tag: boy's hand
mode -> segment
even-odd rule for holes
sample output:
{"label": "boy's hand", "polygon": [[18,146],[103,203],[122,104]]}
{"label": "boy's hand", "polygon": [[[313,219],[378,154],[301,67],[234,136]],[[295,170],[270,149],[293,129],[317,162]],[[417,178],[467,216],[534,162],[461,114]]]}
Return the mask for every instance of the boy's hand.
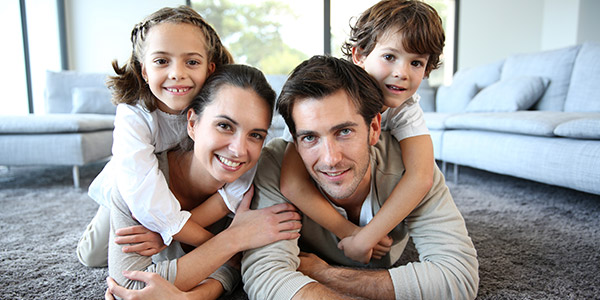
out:
{"label": "boy's hand", "polygon": [[162,237],[157,233],[151,231],[141,225],[137,225],[135,226],[127,227],[118,229],[115,233],[117,236],[115,239],[115,243],[120,244],[130,244],[132,245],[122,247],[123,253],[132,253],[134,252],[146,256],[151,256],[163,250],[167,247],[163,242]]}
{"label": "boy's hand", "polygon": [[359,230],[352,235],[348,236],[340,241],[338,244],[339,249],[344,251],[344,255],[353,260],[366,264],[373,258],[376,259],[380,259],[387,254],[390,250],[393,240],[388,236],[383,237],[376,245],[372,246],[362,240],[358,235]]}

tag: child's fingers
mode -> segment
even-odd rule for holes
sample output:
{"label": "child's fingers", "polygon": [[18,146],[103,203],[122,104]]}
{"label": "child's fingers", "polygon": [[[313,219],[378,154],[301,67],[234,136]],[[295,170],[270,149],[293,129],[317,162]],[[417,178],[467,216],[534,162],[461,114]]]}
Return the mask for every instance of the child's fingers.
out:
{"label": "child's fingers", "polygon": [[141,225],[137,225],[133,226],[116,229],[115,233],[118,236],[123,236],[143,233],[148,232],[148,229]]}

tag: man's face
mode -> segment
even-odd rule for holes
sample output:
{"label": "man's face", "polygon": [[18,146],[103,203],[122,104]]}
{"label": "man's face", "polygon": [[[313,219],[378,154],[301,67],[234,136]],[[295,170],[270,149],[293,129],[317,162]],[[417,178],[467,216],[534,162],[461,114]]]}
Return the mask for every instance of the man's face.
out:
{"label": "man's face", "polygon": [[343,206],[353,196],[365,196],[370,187],[370,155],[370,146],[376,143],[379,137],[380,129],[380,118],[379,114],[368,126],[345,91],[341,90],[335,93],[318,100],[310,98],[301,100],[294,104],[292,116],[296,127],[296,146],[308,172],[317,183],[330,198],[335,203]]}

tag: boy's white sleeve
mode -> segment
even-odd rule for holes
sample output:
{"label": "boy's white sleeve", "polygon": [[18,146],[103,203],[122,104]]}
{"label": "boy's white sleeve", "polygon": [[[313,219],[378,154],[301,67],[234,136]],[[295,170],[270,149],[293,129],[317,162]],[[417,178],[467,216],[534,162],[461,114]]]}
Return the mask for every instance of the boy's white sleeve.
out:
{"label": "boy's white sleeve", "polygon": [[170,190],[165,177],[158,167],[158,161],[154,152],[155,139],[152,134],[152,130],[158,130],[153,123],[152,115],[129,105],[118,105],[113,136],[113,171],[118,189],[133,215],[144,227],[161,235],[165,244],[169,245],[172,240],[172,236],[180,231],[191,215],[189,212],[181,210],[180,204]]}
{"label": "boy's white sleeve", "polygon": [[219,189],[218,191],[226,205],[232,213],[235,213],[244,195],[248,190],[252,184],[257,168],[257,164],[254,167],[243,174],[238,179],[231,183],[226,184],[223,188]]}
{"label": "boy's white sleeve", "polygon": [[382,115],[382,129],[385,130],[390,131],[396,140],[400,141],[406,138],[422,135],[428,135],[429,131],[426,125],[423,111],[418,102],[420,98],[416,93],[413,97],[400,106],[395,108],[388,108]]}

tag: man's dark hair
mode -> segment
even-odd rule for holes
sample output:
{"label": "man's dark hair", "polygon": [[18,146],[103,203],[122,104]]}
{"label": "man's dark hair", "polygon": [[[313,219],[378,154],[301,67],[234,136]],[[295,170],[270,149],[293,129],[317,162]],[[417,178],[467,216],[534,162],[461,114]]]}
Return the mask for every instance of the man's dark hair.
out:
{"label": "man's dark hair", "polygon": [[323,55],[316,55],[300,64],[294,69],[283,87],[277,102],[277,110],[283,117],[291,133],[295,138],[296,132],[295,124],[292,118],[292,110],[296,101],[307,99],[319,100],[340,90],[345,91],[350,98],[367,125],[369,125],[371,121],[381,110],[383,106],[383,94],[376,80],[370,76],[367,72],[358,66],[345,60]]}

